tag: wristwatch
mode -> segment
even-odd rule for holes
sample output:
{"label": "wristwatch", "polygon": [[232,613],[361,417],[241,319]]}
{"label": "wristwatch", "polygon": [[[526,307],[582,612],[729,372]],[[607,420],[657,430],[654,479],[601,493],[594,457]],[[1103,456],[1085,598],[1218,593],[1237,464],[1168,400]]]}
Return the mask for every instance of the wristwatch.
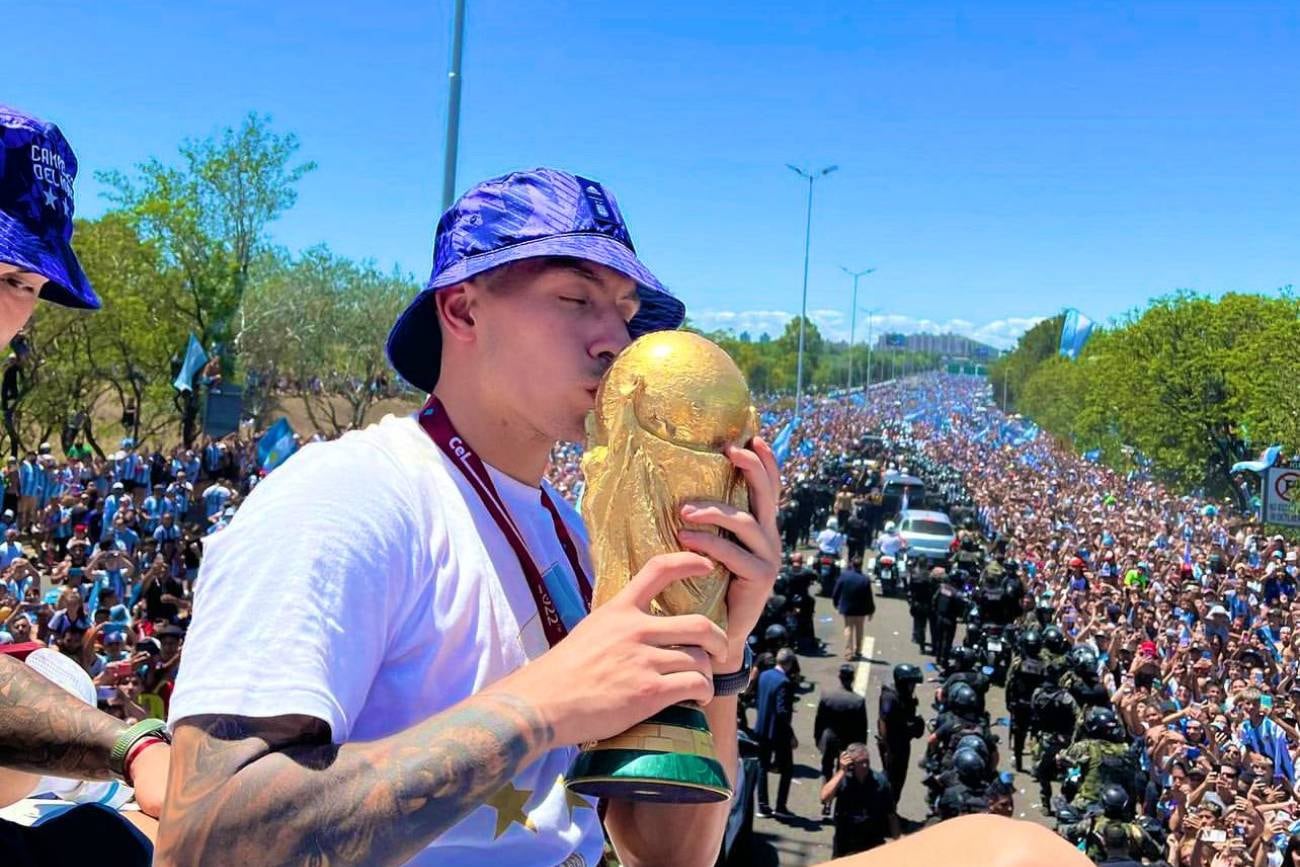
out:
{"label": "wristwatch", "polygon": [[127,728],[117,736],[109,757],[109,769],[119,779],[126,780],[126,761],[132,750],[141,740],[154,739],[169,743],[171,739],[168,733],[165,721],[158,719],[146,719]]}
{"label": "wristwatch", "polygon": [[734,673],[713,676],[714,693],[715,697],[723,697],[736,695],[743,691],[749,682],[750,671],[753,665],[753,655],[751,647],[747,643],[745,646],[742,667]]}

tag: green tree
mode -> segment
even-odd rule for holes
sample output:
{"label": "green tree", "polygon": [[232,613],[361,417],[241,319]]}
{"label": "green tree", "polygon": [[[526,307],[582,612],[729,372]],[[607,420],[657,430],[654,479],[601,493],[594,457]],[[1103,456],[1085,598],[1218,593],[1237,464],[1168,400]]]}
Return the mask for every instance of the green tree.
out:
{"label": "green tree", "polygon": [[78,257],[104,307],[93,313],[40,304],[29,328],[34,352],[25,364],[27,388],[20,403],[20,427],[36,440],[47,440],[55,430],[66,440],[80,433],[102,454],[95,432],[97,409],[134,407],[135,412],[128,432],[137,438],[154,435],[175,422],[169,358],[184,339],[186,324],[176,305],[178,283],[164,265],[157,245],[140,237],[133,222],[126,214],[110,212],[96,221],[79,221],[74,235]]}
{"label": "green tree", "polygon": [[296,135],[273,132],[270,118],[253,113],[238,128],[226,127],[219,136],[182,144],[179,165],[166,165],[155,157],[138,166],[134,179],[116,171],[99,173],[98,178],[110,188],[109,199],[134,220],[142,237],[157,245],[166,266],[177,271],[181,291],[176,302],[205,347],[217,344],[238,350],[241,335],[236,314],[249,287],[257,259],[269,249],[268,226],[295,204],[299,180],[317,166],[311,161],[295,162],[299,144]]}
{"label": "green tree", "polygon": [[385,275],[369,263],[357,264],[338,256],[322,245],[308,250],[250,288],[241,311],[244,361],[259,372],[259,378],[273,381],[282,373],[287,375],[304,404],[309,420],[319,430],[334,435],[363,425],[367,410],[382,393],[379,382],[389,374],[383,346],[390,326],[419,288],[412,277],[395,272]]}

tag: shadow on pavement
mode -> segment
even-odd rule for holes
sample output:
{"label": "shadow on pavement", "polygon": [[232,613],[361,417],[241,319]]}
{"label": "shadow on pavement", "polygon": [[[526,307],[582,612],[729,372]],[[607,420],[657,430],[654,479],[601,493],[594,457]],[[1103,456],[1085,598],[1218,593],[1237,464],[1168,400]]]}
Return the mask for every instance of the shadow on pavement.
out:
{"label": "shadow on pavement", "polygon": [[798,763],[793,766],[792,775],[792,779],[816,779],[820,781],[821,777],[820,770],[806,764]]}

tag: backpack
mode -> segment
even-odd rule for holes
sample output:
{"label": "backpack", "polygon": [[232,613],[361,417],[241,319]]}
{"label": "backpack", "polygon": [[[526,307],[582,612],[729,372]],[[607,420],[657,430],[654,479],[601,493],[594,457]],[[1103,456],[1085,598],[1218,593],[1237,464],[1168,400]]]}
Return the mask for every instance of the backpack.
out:
{"label": "backpack", "polygon": [[1137,779],[1140,769],[1134,751],[1126,745],[1115,743],[1097,745],[1093,758],[1096,764],[1100,787],[1111,784],[1120,786],[1133,797]]}
{"label": "backpack", "polygon": [[1068,734],[1072,732],[1075,721],[1075,702],[1067,691],[1055,685],[1048,685],[1036,689],[1031,699],[1031,707],[1036,729],[1046,732],[1061,734]]}

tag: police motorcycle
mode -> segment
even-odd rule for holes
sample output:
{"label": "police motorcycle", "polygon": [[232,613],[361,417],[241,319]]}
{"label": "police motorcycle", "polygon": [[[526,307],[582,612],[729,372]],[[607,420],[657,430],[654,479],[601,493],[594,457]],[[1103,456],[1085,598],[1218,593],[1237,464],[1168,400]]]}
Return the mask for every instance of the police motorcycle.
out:
{"label": "police motorcycle", "polygon": [[973,650],[981,666],[992,682],[1004,687],[1011,662],[1011,642],[1003,625],[996,623],[984,623],[977,608],[973,608],[967,619],[967,627],[963,646]]}
{"label": "police motorcycle", "polygon": [[[886,596],[903,595],[904,583],[903,577],[913,566],[910,560],[906,540],[896,535],[895,522],[887,521],[881,535],[893,537],[890,542],[888,551],[881,551],[871,562],[871,573],[880,586],[881,595]],[[879,539],[876,545],[884,547]],[[893,544],[896,539],[897,545]]]}
{"label": "police motorcycle", "polygon": [[952,558],[954,567],[970,574],[981,574],[986,564],[986,554],[973,527],[973,521],[967,519],[968,526],[960,530],[957,535],[957,548]]}
{"label": "police motorcycle", "polygon": [[896,557],[887,553],[875,558],[873,571],[879,583],[881,595],[886,596],[894,596],[899,594],[902,585],[901,578],[901,565]]}
{"label": "police motorcycle", "polygon": [[835,556],[822,552],[818,552],[817,561],[817,574],[821,595],[825,597],[831,597],[840,573],[840,566]]}

